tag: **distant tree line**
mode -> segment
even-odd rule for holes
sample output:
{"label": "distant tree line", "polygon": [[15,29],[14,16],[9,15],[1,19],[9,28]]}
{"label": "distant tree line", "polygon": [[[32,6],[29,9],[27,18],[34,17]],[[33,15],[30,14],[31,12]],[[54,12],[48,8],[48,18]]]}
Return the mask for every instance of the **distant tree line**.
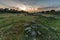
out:
{"label": "distant tree line", "polygon": [[33,13],[28,13],[28,15],[39,16],[41,16],[41,14],[49,14],[56,15],[60,15],[60,11],[50,10],[46,11],[44,11]]}
{"label": "distant tree line", "polygon": [[60,15],[60,11],[51,10],[49,11],[43,11],[39,13],[48,14]]}
{"label": "distant tree line", "polygon": [[49,14],[55,14],[56,11],[55,10],[51,10],[49,11],[42,11],[42,13]]}
{"label": "distant tree line", "polygon": [[56,15],[60,15],[60,11],[51,10],[49,11],[50,10],[46,11],[38,12],[34,13],[30,13],[22,10],[20,11],[14,9],[4,8],[0,8],[0,14],[3,13],[14,13],[12,14],[19,13],[26,13],[28,15],[34,15],[34,16],[38,15],[38,16],[42,14],[51,14]]}
{"label": "distant tree line", "polygon": [[0,9],[0,13],[27,13],[27,12],[22,10],[20,11],[14,9],[4,8],[5,9],[1,8]]}

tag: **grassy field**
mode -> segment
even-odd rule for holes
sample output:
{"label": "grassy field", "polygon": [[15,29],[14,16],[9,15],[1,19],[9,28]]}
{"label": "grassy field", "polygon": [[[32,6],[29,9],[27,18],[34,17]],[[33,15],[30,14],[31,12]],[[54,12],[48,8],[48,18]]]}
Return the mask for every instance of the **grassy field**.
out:
{"label": "grassy field", "polygon": [[32,21],[33,20],[35,20],[35,17],[33,16],[26,16],[19,14],[21,15],[13,14],[0,14],[0,33],[1,31],[3,35],[2,39],[5,40],[19,40],[21,38],[18,36],[21,36],[24,29],[23,25],[26,23],[28,23]]}
{"label": "grassy field", "polygon": [[[39,21],[44,24],[44,25],[49,26],[55,29],[56,29],[56,31],[60,32],[60,16],[56,15],[44,14],[42,15],[46,17],[40,17]],[[54,17],[54,18],[53,19],[53,17]]]}
{"label": "grassy field", "polygon": [[[55,29],[57,32],[60,32],[60,16],[57,16],[57,15],[54,16],[55,17],[55,19],[52,18],[48,18],[49,16],[53,16],[53,15],[49,15],[47,16],[47,15],[42,15],[46,17],[39,17],[38,19],[37,16],[24,16],[25,15],[19,14],[18,16],[17,14],[0,14],[0,35],[2,35],[2,36],[0,37],[1,40],[22,40],[20,39],[22,35],[23,32],[25,27],[24,27],[24,24],[26,24],[26,23],[30,23],[32,20],[37,20],[38,22],[36,22],[41,24],[52,28]],[[3,34],[3,35],[2,35]]]}

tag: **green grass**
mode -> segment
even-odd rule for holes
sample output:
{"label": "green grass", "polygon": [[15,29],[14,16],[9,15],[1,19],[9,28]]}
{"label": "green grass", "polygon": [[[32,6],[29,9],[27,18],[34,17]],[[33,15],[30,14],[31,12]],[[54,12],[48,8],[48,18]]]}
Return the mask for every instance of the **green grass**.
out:
{"label": "green grass", "polygon": [[[24,29],[24,25],[23,27],[24,23],[28,23],[32,21],[33,20],[35,20],[35,17],[33,16],[28,16],[20,15],[20,13],[17,17],[17,14],[0,14],[0,31],[3,32],[3,40],[18,40],[22,34],[22,33]],[[8,38],[8,36],[9,36],[9,37]]]}
{"label": "green grass", "polygon": [[[52,15],[46,14],[48,15],[44,14],[43,16],[45,17],[41,17],[37,19],[41,22],[39,23],[41,23],[49,27],[51,27],[55,29],[56,29],[56,31],[60,32],[60,16],[56,15]],[[47,18],[51,16],[54,16],[55,18],[56,19],[51,18]]]}
{"label": "green grass", "polygon": [[[43,16],[45,16],[45,17],[39,17],[38,19],[37,16],[24,16],[25,15],[19,14],[18,16],[17,14],[0,14],[0,31],[3,32],[3,37],[2,38],[3,38],[3,40],[20,40],[21,37],[24,30],[24,29],[25,28],[24,25],[25,23],[30,23],[31,21],[36,19],[38,22],[36,22],[42,24],[42,25],[46,25],[46,26],[54,28],[57,32],[60,32],[60,16],[58,16],[57,15],[55,16],[56,19],[48,18],[49,16],[54,16],[54,15],[49,15],[48,14],[46,15],[45,13]],[[48,15],[48,16],[47,15]],[[42,31],[43,31],[43,30]]]}

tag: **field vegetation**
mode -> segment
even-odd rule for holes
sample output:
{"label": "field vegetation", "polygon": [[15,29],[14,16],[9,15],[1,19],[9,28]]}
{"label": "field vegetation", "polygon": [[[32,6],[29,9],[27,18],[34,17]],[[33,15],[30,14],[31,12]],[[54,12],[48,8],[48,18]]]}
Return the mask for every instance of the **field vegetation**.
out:
{"label": "field vegetation", "polygon": [[[0,11],[0,40],[60,40],[60,18],[59,13],[54,10],[42,12],[32,13],[25,12],[23,11],[18,11],[20,12],[17,11],[18,12],[17,14],[15,9],[15,12],[12,11],[11,13],[10,10],[7,9],[3,9],[5,10],[6,10],[6,11],[2,12],[4,11],[0,9],[1,13]],[[7,10],[10,11],[8,13]],[[55,14],[58,13],[57,15]]]}

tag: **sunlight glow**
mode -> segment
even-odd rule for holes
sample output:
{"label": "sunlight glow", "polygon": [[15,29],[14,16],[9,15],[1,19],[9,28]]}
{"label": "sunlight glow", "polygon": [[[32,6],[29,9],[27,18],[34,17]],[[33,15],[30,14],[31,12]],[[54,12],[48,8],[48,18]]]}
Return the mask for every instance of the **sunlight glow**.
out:
{"label": "sunlight glow", "polygon": [[17,9],[18,7],[20,11],[21,10],[31,12],[36,12],[37,10],[37,8],[36,7],[32,8],[34,7],[30,7],[26,5],[17,5]]}
{"label": "sunlight glow", "polygon": [[19,6],[19,9],[22,10],[26,11],[27,9],[27,8],[24,4],[23,6]]}

